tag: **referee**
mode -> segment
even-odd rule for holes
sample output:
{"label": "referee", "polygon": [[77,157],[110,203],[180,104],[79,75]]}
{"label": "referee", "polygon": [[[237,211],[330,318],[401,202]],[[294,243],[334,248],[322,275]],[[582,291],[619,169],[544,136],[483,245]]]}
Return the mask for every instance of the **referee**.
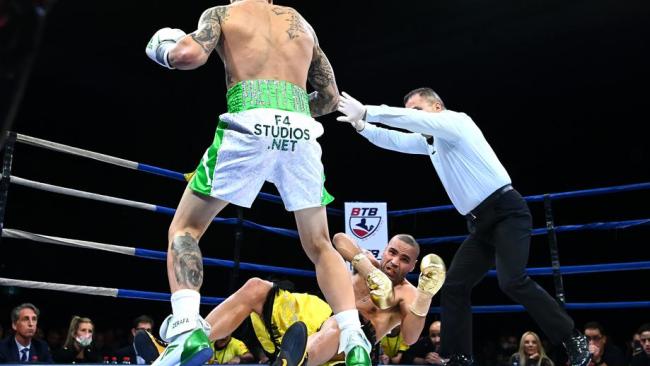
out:
{"label": "referee", "polygon": [[[566,348],[571,366],[586,366],[590,360],[587,340],[574,326],[574,322],[560,305],[542,288],[527,275],[525,269],[528,260],[532,223],[531,215],[526,202],[512,186],[510,177],[474,121],[466,114],[446,109],[441,98],[431,88],[419,88],[408,93],[404,99],[405,108],[383,106],[365,106],[344,92],[337,109],[345,115],[338,117],[339,121],[351,123],[359,133],[373,144],[386,149],[412,154],[428,155],[453,205],[466,218],[469,235],[458,249],[451,263],[441,294],[441,320],[443,324],[441,338],[441,356],[448,359],[446,366],[472,366],[472,318],[470,298],[472,289],[495,264],[499,286],[510,298],[524,306],[532,317],[553,343],[562,343]],[[411,131],[407,133],[379,127],[365,121]]]}

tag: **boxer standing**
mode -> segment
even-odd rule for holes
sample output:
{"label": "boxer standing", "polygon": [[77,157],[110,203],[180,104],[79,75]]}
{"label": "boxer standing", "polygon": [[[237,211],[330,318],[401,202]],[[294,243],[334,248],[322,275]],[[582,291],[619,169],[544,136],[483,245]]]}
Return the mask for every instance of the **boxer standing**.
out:
{"label": "boxer standing", "polygon": [[[146,48],[147,55],[157,63],[170,69],[191,70],[203,65],[215,49],[225,64],[228,112],[220,116],[213,143],[206,151],[181,199],[168,232],[167,272],[172,294],[171,300],[173,312],[161,326],[161,337],[172,343],[155,363],[161,365],[198,365],[208,360],[211,353],[206,333],[209,326],[199,317],[200,289],[203,279],[202,257],[198,242],[212,220],[228,203],[249,208],[265,181],[270,181],[277,186],[287,210],[294,211],[302,246],[315,267],[319,285],[332,309],[341,332],[340,343],[348,365],[369,365],[370,344],[361,330],[350,277],[343,260],[330,243],[325,206],[334,199],[325,191],[320,147],[316,139],[323,134],[323,127],[312,118],[334,111],[338,100],[338,91],[331,65],[319,45],[315,32],[297,11],[291,8],[273,5],[272,0],[231,0],[231,4],[207,9],[200,18],[197,30],[189,35],[178,29],[163,28],[154,34]],[[310,94],[305,91],[307,80],[316,90]]]}

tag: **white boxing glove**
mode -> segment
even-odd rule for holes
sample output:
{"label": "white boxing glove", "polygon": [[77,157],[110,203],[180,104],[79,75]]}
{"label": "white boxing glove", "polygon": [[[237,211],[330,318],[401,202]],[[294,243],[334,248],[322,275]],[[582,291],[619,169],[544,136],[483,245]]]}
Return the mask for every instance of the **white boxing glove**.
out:
{"label": "white boxing glove", "polygon": [[168,58],[168,54],[171,48],[174,47],[177,42],[187,34],[179,29],[174,29],[166,27],[159,30],[155,33],[147,45],[145,50],[148,57],[160,65],[171,69],[175,68],[169,64]]}
{"label": "white boxing glove", "polygon": [[338,111],[346,115],[337,117],[337,121],[351,123],[354,128],[358,131],[362,131],[365,126],[364,118],[366,113],[366,109],[364,105],[355,99],[345,92],[344,91],[339,99]]}

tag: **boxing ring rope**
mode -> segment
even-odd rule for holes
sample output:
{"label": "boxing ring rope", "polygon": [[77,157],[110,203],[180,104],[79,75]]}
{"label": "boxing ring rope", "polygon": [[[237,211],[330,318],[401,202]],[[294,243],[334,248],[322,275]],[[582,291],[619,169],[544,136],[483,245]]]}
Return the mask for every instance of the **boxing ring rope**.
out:
{"label": "boxing ring rope", "polygon": [[[11,167],[11,158],[7,159],[7,154],[13,154],[13,143],[8,143],[5,147],[5,155],[1,185],[6,186],[8,182],[45,191],[172,215],[176,210],[167,207],[129,200],[42,183],[10,175]],[[93,159],[98,161],[162,176],[179,181],[186,182],[186,175],[170,170],[65,145],[20,134],[14,134],[15,141],[56,151]],[[2,238],[26,239],[43,243],[106,251],[143,258],[166,260],[166,252],[36,234],[19,230],[2,228]],[[114,297],[168,301],[170,295],[163,293],[28,281],[0,278],[0,285],[53,290]],[[642,270],[650,269],[650,261],[640,262],[569,266],[559,267],[559,262],[552,267],[526,268],[529,275],[540,275],[575,274],[617,271]],[[547,228],[533,229],[533,235],[570,231],[622,229],[650,224],[650,219],[592,223],[579,225],[553,226],[547,214]],[[552,199],[560,199],[650,189],[650,182],[617,186],[524,197],[529,202],[543,201],[547,204]],[[204,258],[204,265],[314,277],[315,273],[311,271],[210,258]],[[299,238],[296,230],[271,227],[245,220],[241,218],[215,218],[214,222],[230,225],[237,225],[295,238]],[[650,307],[650,301],[630,302],[580,303],[566,303],[567,309],[578,309],[629,308]],[[452,205],[444,205],[406,210],[388,211],[389,216],[396,217],[413,214],[454,210]],[[485,313],[523,311],[521,305],[483,305],[471,307],[474,312]],[[467,235],[416,239],[422,244],[435,244],[462,241]],[[260,192],[259,198],[273,202],[282,202],[280,197]],[[203,304],[218,304],[223,298],[203,297]],[[3,204],[1,208],[0,219],[3,220],[6,191],[1,192]],[[342,210],[328,208],[328,214],[342,215]],[[487,275],[493,277],[497,274],[493,269]],[[439,308],[432,307],[430,312],[439,312]]]}
{"label": "boxing ring rope", "polygon": [[[12,286],[26,288],[46,290],[50,290],[88,295],[102,296],[131,299],[141,299],[161,301],[170,301],[171,294],[167,293],[130,290],[122,289],[87,286],[51,283],[3,278],[0,278],[0,286]],[[224,301],[224,298],[216,297],[208,297],[202,296],[201,303],[205,305],[216,305]]]}
{"label": "boxing ring rope", "polygon": [[[188,177],[184,174],[167,169],[103,154],[54,142],[33,137],[21,134],[16,134],[16,142],[20,142],[29,145],[43,148],[59,152],[92,159],[98,161],[130,169],[149,173],[161,176],[175,180],[185,182]],[[282,203],[282,200],[280,196],[260,192],[258,198],[271,202]],[[328,208],[328,213],[342,215],[342,210]]]}
{"label": "boxing ring rope", "polygon": [[[144,172],[154,174],[184,182],[186,179],[185,174],[166,169],[115,157],[78,148],[21,134],[16,134],[16,142],[22,143],[55,151],[93,159],[102,162]],[[573,198],[629,191],[643,190],[650,189],[650,182],[641,183],[583,190],[548,194],[551,199],[558,199]],[[413,214],[436,212],[451,210],[455,209],[453,205],[436,206],[404,210],[392,210],[388,211],[388,216],[397,217]],[[282,203],[281,197],[266,193],[260,193],[258,198],[271,202]],[[544,195],[525,196],[524,199],[528,202],[539,202],[544,200]],[[343,215],[343,211],[339,209],[332,209],[328,208],[328,213],[336,215]]]}
{"label": "boxing ring rope", "polygon": [[[557,232],[570,232],[575,231],[598,230],[624,229],[636,226],[641,226],[650,224],[650,219],[640,219],[638,220],[633,220],[605,222],[599,222],[576,225],[565,225],[553,228]],[[434,237],[430,238],[418,238],[417,240],[420,245],[426,245],[448,243],[461,243],[468,235],[459,235],[457,236]],[[538,228],[532,230],[531,236],[538,236],[548,233],[548,228]]]}
{"label": "boxing ring rope", "polygon": [[[23,239],[42,243],[89,249],[93,249],[142,258],[165,261],[168,254],[164,251],[157,251],[133,247],[122,246],[81,240],[64,238],[32,233],[20,230],[5,228],[2,234],[2,238]],[[582,274],[600,272],[608,272],[638,270],[650,269],[650,261],[637,261],[639,262],[616,263],[589,265],[564,266],[560,269],[563,274]],[[293,275],[307,277],[315,277],[314,271],[282,267],[240,262],[240,269],[273,273]],[[206,266],[213,266],[231,268],[235,266],[235,261],[204,257],[202,262]],[[535,268],[526,268],[528,275],[552,275],[552,267],[539,267]],[[496,270],[490,270],[487,276],[496,277]],[[410,274],[409,279],[417,279],[417,274]]]}
{"label": "boxing ring rope", "polygon": [[[50,192],[60,194],[130,207],[148,211],[161,213],[173,216],[175,212],[175,209],[163,206],[146,203],[93,193],[34,181],[11,175],[10,178],[11,183],[31,188]],[[560,226],[555,228],[555,232],[564,232],[588,230],[607,230],[617,228],[623,229],[635,226],[650,224],[650,219],[640,219],[615,222],[603,222],[575,225],[570,225]],[[298,232],[294,230],[263,225],[247,220],[241,220],[242,224],[246,227],[294,238],[298,238]],[[426,238],[417,238],[419,244],[424,245],[446,243],[458,243],[463,241],[467,235],[461,235],[457,236],[453,236]],[[239,224],[240,220],[236,218],[226,218],[214,217],[213,222],[222,224],[231,225]],[[548,228],[533,229],[532,235],[536,236],[548,233]]]}
{"label": "boxing ring rope", "polygon": [[[43,282],[0,278],[0,286],[13,286],[27,288],[58,291],[90,295],[104,296],[129,299],[139,299],[161,301],[169,301],[171,296],[169,293],[151,292],[112,288],[97,287]],[[650,307],[650,301],[637,301],[633,302],[611,302],[589,303],[572,303],[566,304],[568,309],[601,309],[644,308]],[[472,312],[477,313],[499,313],[522,312],[526,310],[520,305],[481,305],[477,306],[472,306]],[[223,298],[201,296],[201,304],[206,305],[217,305],[226,299]],[[428,313],[440,313],[440,307],[432,307]]]}
{"label": "boxing ring rope", "polygon": [[[173,216],[176,210],[168,207],[119,198],[78,190],[25,179],[12,175],[9,182],[19,185],[31,188],[75,197],[82,198],[134,208],[165,214]],[[298,238],[297,231],[288,229],[271,227],[255,223],[247,220],[243,220],[243,224],[247,227],[265,231],[272,232],[289,237]],[[235,225],[241,221],[236,218],[225,218],[215,217],[212,222],[229,225]]]}
{"label": "boxing ring rope", "polygon": [[[542,202],[548,194],[551,199],[556,200],[570,198],[575,198],[614,193],[643,190],[650,189],[650,182],[641,183],[591,189],[565,192],[546,194],[537,195],[522,197],[528,202]],[[398,210],[388,211],[388,216],[397,217],[413,214],[438,212],[451,210],[455,210],[454,205],[443,205],[439,206],[427,207],[422,208],[403,210]]]}
{"label": "boxing ring rope", "polygon": [[[166,260],[166,251],[157,251],[133,247],[115,245],[74,239],[62,238],[58,237],[32,233],[20,230],[5,228],[2,233],[2,238],[23,239],[31,240],[36,242],[50,244],[105,251],[142,258],[161,260]],[[297,269],[240,262],[239,265],[240,269],[273,273],[288,274],[306,277],[315,277],[315,271]],[[203,257],[203,265],[231,268],[235,266],[235,261]]]}

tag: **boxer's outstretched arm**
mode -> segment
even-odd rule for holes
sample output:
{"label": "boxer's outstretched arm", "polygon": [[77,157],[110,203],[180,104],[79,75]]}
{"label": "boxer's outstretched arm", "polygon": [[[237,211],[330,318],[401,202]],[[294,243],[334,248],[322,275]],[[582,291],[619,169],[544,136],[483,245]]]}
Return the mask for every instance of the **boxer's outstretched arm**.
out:
{"label": "boxer's outstretched arm", "polygon": [[228,16],[228,6],[217,6],[206,10],[201,17],[196,31],[181,39],[174,48],[170,50],[169,57],[170,64],[177,69],[186,70],[194,69],[206,63],[209,56],[216,46],[221,36],[221,24]]}

